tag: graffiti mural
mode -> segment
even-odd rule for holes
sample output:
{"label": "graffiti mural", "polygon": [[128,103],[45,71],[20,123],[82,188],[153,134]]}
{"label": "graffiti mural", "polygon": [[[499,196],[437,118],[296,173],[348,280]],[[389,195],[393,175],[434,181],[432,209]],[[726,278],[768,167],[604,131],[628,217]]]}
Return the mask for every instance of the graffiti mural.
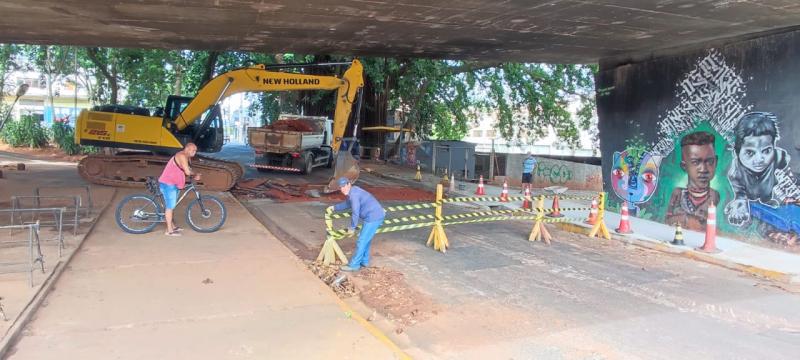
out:
{"label": "graffiti mural", "polygon": [[[612,155],[608,185],[621,200],[625,200],[641,209],[643,217],[697,231],[705,231],[709,205],[718,206],[718,226],[721,232],[750,239],[767,240],[785,246],[800,246],[800,218],[800,187],[791,166],[795,142],[782,142],[779,113],[763,108],[764,104],[748,101],[747,86],[755,79],[730,64],[720,52],[712,49],[695,61],[675,84],[674,105],[658,116],[656,137],[640,148],[628,146]],[[790,124],[790,129],[800,130],[800,126]]]}
{"label": "graffiti mural", "polygon": [[699,231],[703,231],[706,225],[709,206],[719,204],[721,194],[711,187],[711,182],[715,177],[718,159],[715,149],[715,136],[709,132],[697,131],[684,136],[680,141],[680,167],[687,176],[687,183],[685,187],[675,187],[671,194],[665,217],[666,223],[674,225],[679,224],[685,228]]}
{"label": "graffiti mural", "polygon": [[573,180],[574,176],[572,172],[568,166],[564,164],[559,164],[543,161],[541,161],[536,167],[535,172],[535,176],[541,180],[552,184],[561,185],[565,184],[570,181]]}
{"label": "graffiti mural", "polygon": [[611,177],[611,185],[616,195],[620,198],[628,202],[633,209],[636,209],[637,205],[647,202],[655,192],[657,188],[659,176],[659,165],[662,158],[649,152],[637,152],[632,149],[629,149],[622,152],[615,152],[613,156],[613,161]]}
{"label": "graffiti mural", "polygon": [[729,223],[736,226],[745,226],[751,223],[750,208],[750,202],[759,202],[774,208],[779,207],[784,198],[778,198],[774,192],[776,185],[776,171],[787,169],[789,161],[789,156],[787,151],[775,145],[779,137],[776,115],[766,112],[755,112],[744,115],[738,122],[734,130],[734,161],[727,176],[734,193],[734,199],[726,206],[725,211]]}

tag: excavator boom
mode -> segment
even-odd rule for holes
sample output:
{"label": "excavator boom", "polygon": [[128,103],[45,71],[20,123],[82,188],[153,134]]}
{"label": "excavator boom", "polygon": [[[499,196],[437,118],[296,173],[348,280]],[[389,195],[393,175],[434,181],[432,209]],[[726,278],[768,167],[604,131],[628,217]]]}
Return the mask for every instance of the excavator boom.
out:
{"label": "excavator boom", "polygon": [[207,83],[174,121],[177,131],[182,130],[199,120],[202,115],[221,100],[237,93],[248,92],[294,91],[309,90],[337,90],[336,105],[334,117],[332,147],[336,153],[341,145],[341,139],[345,131],[358,91],[364,86],[363,75],[363,67],[359,60],[354,60],[341,78],[330,76],[309,75],[287,72],[278,72],[265,70],[265,65],[256,65],[251,67],[229,71],[214,78]]}

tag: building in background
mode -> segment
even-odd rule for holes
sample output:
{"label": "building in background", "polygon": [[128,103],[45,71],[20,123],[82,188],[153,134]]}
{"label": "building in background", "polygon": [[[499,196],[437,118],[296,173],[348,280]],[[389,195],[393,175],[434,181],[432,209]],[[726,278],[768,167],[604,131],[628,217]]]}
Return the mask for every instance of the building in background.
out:
{"label": "building in background", "polygon": [[545,137],[531,141],[524,139],[508,141],[502,137],[496,129],[497,113],[485,113],[473,126],[463,140],[475,144],[475,152],[480,153],[488,153],[492,152],[506,154],[523,154],[529,151],[535,155],[578,157],[599,157],[600,153],[596,146],[593,146],[590,132],[584,131],[579,132],[580,148],[571,148],[558,139],[554,131],[550,130]]}
{"label": "building in background", "polygon": [[10,104],[14,101],[16,89],[25,82],[29,87],[28,91],[19,100],[12,110],[10,118],[16,120],[25,115],[33,115],[38,117],[44,126],[50,126],[54,119],[68,119],[70,124],[74,126],[75,119],[82,109],[89,109],[92,105],[89,100],[88,92],[83,86],[77,85],[73,79],[67,78],[53,84],[53,102],[52,107],[48,101],[48,89],[43,75],[37,72],[24,71],[10,73],[6,83],[6,87],[3,92],[5,104]]}

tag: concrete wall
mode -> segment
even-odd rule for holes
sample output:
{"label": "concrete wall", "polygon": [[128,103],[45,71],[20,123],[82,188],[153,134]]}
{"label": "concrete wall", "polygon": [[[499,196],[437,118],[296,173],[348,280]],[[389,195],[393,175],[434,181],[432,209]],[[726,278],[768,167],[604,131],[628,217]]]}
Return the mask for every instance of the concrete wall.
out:
{"label": "concrete wall", "polygon": [[[564,186],[574,190],[595,190],[599,191],[602,187],[601,174],[601,166],[559,160],[540,157],[536,157],[537,161],[537,165],[533,173],[533,187],[540,188],[556,185]],[[523,154],[506,154],[506,176],[510,186],[520,186],[523,166],[523,162],[527,155]]]}
{"label": "concrete wall", "polygon": [[800,79],[800,32],[788,32],[780,34],[719,45],[714,48],[690,50],[631,63],[610,66],[602,64],[597,79],[599,124],[604,185],[612,201],[626,200],[637,206],[638,216],[671,224],[680,223],[691,229],[704,231],[709,204],[713,202],[718,208],[717,224],[722,233],[747,239],[757,243],[791,246],[800,222],[800,206],[786,203],[800,197],[796,171],[800,170],[800,102],[798,98]]}

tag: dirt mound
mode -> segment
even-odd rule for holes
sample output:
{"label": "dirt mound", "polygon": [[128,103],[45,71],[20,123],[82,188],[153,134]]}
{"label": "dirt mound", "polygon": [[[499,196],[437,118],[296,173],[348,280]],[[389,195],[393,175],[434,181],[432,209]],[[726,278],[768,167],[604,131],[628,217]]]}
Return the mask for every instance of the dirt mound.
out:
{"label": "dirt mound", "polygon": [[313,124],[307,120],[301,119],[294,119],[291,118],[287,119],[280,119],[269,125],[264,126],[264,128],[274,130],[288,131],[309,132],[313,132],[314,128]]}
{"label": "dirt mound", "polygon": [[370,307],[398,324],[397,333],[403,332],[404,328],[426,320],[437,314],[438,310],[433,301],[426,295],[409,286],[402,273],[391,269],[379,267],[368,267],[354,274],[353,278],[361,300]]}
{"label": "dirt mound", "polygon": [[325,265],[320,262],[308,262],[307,267],[316,275],[340,297],[345,298],[355,295],[356,291],[355,287],[348,277],[346,276],[340,271],[338,266],[329,265]]}

